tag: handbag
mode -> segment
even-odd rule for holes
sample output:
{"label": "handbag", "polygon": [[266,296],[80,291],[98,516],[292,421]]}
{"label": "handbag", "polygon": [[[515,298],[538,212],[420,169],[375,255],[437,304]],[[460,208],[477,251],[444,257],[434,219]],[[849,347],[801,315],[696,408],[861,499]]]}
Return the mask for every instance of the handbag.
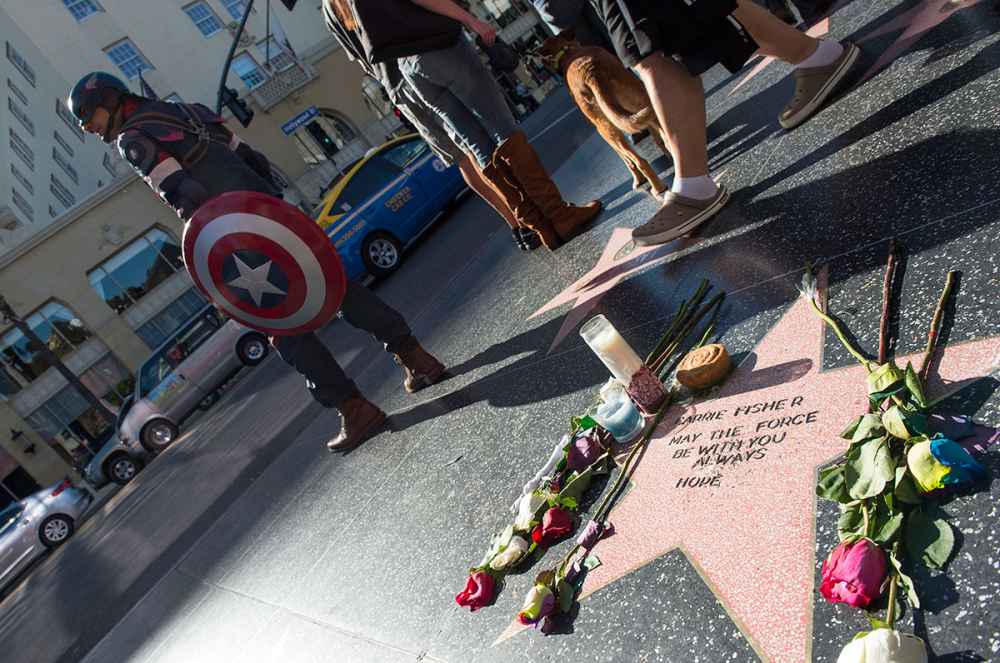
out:
{"label": "handbag", "polygon": [[494,42],[493,46],[486,46],[480,37],[477,37],[476,43],[486,54],[493,69],[498,72],[505,73],[513,72],[519,64],[519,54],[515,49],[498,38]]}

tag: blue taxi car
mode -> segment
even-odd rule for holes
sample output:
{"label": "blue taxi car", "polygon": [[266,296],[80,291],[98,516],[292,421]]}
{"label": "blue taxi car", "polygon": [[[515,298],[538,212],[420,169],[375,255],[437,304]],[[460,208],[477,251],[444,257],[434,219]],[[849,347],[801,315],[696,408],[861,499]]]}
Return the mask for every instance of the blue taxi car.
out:
{"label": "blue taxi car", "polygon": [[418,134],[410,134],[390,141],[372,150],[363,158],[348,168],[341,178],[333,182],[316,215],[316,222],[325,230],[341,256],[349,279],[363,280],[367,274],[379,279],[397,269],[403,252],[446,211],[451,202],[467,189],[456,166],[448,167],[436,157]]}

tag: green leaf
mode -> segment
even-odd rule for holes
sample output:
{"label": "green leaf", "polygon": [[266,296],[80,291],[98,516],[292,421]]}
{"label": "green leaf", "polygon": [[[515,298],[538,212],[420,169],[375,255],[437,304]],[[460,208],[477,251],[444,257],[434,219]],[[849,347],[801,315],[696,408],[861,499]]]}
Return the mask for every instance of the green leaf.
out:
{"label": "green leaf", "polygon": [[841,438],[851,440],[853,436],[859,425],[863,419],[863,415],[859,415],[841,432],[840,436]]}
{"label": "green leaf", "polygon": [[868,614],[868,619],[871,626],[872,630],[885,629],[891,629],[891,626],[886,622],[874,616],[875,615]]}
{"label": "green leaf", "polygon": [[926,418],[923,414],[912,412],[907,412],[898,406],[893,406],[883,413],[882,422],[886,430],[893,436],[905,440],[927,432],[927,423]]}
{"label": "green leaf", "polygon": [[907,602],[914,608],[920,608],[920,603],[919,598],[915,590],[914,584],[911,578],[903,572],[901,562],[891,550],[888,555],[890,562],[899,578],[898,582],[899,586],[903,591],[907,598]]}
{"label": "green leaf", "polygon": [[574,603],[575,593],[574,587],[564,579],[560,579],[557,585],[556,590],[558,602],[558,606],[561,612],[566,613],[570,612]]}
{"label": "green leaf", "polygon": [[885,432],[880,415],[875,414],[864,414],[859,424],[851,439],[852,443],[856,443],[875,438],[884,436]]}
{"label": "green leaf", "polygon": [[576,510],[578,506],[578,502],[574,497],[570,496],[566,496],[564,497],[560,497],[560,506],[572,510]]}
{"label": "green leaf", "polygon": [[897,512],[892,514],[885,520],[881,520],[877,521],[875,533],[873,539],[876,543],[884,545],[888,543],[898,534],[903,522],[903,512]]}
{"label": "green leaf", "polygon": [[551,590],[556,578],[556,571],[553,569],[549,569],[541,572],[536,576],[534,584],[548,586]]}
{"label": "green leaf", "polygon": [[887,362],[879,367],[867,376],[868,393],[871,395],[880,392],[884,392],[899,386],[904,380],[904,373],[892,362]]}
{"label": "green leaf", "polygon": [[850,502],[851,499],[847,491],[844,475],[845,465],[841,463],[830,467],[824,468],[819,471],[816,489],[816,494],[820,497],[829,500],[844,503]]}
{"label": "green leaf", "polygon": [[897,499],[908,504],[922,504],[922,499],[917,490],[912,477],[909,473],[907,466],[905,464],[896,468],[895,473],[895,477],[894,494]]}
{"label": "green leaf", "polygon": [[598,422],[589,415],[585,415],[577,420],[579,430],[587,430],[598,426]]}
{"label": "green leaf", "polygon": [[940,516],[940,511],[936,509],[930,514],[920,509],[915,509],[910,513],[906,523],[905,534],[905,545],[908,552],[915,558],[921,559],[926,565],[932,568],[942,568],[951,555],[954,547],[954,533],[949,523]]}
{"label": "green leaf", "polygon": [[600,559],[594,554],[590,554],[584,561],[583,568],[589,571],[593,570],[599,567],[602,563]]}
{"label": "green leaf", "polygon": [[922,409],[926,409],[928,405],[921,381],[917,373],[913,368],[912,363],[908,362],[905,372],[905,383],[912,396],[915,403]]}
{"label": "green leaf", "polygon": [[574,501],[574,506],[570,507],[575,509],[577,504],[582,500],[583,495],[590,485],[593,474],[593,466],[584,471],[574,473],[569,480],[559,493],[559,498],[560,502],[569,498]]}
{"label": "green leaf", "polygon": [[859,538],[865,536],[864,527],[864,521],[860,504],[855,504],[851,506],[841,506],[841,512],[838,522],[838,533],[840,541],[844,541],[851,538]]}
{"label": "green leaf", "polygon": [[895,475],[895,465],[891,457],[889,447],[885,438],[878,438],[867,441],[860,445],[860,452],[856,457],[847,461],[845,472],[845,478],[850,496],[855,499],[864,499],[876,496],[883,491],[887,482],[893,480]]}

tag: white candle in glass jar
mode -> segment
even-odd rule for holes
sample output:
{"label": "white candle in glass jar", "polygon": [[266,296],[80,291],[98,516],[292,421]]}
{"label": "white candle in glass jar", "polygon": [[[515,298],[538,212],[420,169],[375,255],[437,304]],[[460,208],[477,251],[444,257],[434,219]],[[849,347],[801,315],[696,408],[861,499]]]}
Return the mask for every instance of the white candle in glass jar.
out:
{"label": "white candle in glass jar", "polygon": [[580,334],[588,345],[595,353],[619,382],[626,386],[630,383],[632,377],[643,365],[641,360],[632,348],[603,315],[597,315],[581,327]]}

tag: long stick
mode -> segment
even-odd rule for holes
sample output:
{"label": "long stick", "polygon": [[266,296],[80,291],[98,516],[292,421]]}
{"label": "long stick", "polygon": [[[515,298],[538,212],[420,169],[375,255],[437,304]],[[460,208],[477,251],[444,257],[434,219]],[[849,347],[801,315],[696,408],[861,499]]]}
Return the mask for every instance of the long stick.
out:
{"label": "long stick", "polygon": [[895,243],[894,239],[890,239],[887,259],[884,276],[883,286],[882,309],[880,329],[878,361],[880,365],[885,363],[887,359],[888,347],[888,332],[890,315],[892,282],[896,265],[895,256]]}
{"label": "long stick", "polygon": [[957,271],[950,271],[947,275],[946,282],[938,302],[931,324],[928,334],[928,340],[918,373],[922,383],[926,385],[929,370],[932,356],[936,348],[944,309],[953,287],[954,279],[957,274]]}

